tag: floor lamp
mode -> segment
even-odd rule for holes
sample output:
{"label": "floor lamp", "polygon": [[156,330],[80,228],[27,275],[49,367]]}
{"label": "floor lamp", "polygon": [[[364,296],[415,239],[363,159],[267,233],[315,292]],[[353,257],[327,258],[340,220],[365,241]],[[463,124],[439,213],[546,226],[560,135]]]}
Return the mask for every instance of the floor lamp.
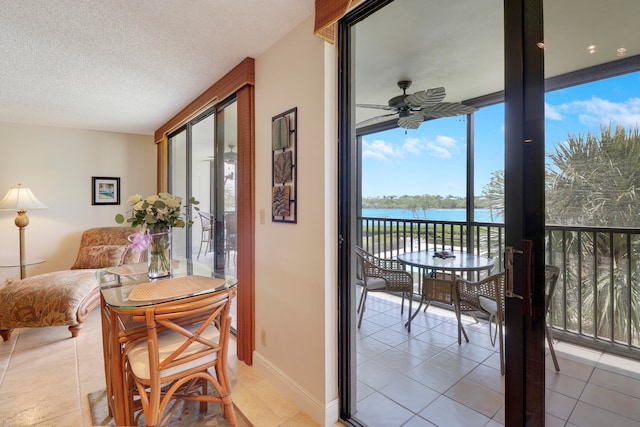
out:
{"label": "floor lamp", "polygon": [[24,228],[29,224],[29,220],[26,214],[26,210],[41,209],[45,209],[48,207],[37,199],[29,188],[25,188],[18,184],[18,186],[10,189],[4,198],[0,202],[0,210],[12,210],[17,211],[17,215],[15,219],[15,224],[19,229],[19,243],[20,257],[19,261],[20,271],[20,278],[23,279],[26,277],[26,269],[24,235]]}

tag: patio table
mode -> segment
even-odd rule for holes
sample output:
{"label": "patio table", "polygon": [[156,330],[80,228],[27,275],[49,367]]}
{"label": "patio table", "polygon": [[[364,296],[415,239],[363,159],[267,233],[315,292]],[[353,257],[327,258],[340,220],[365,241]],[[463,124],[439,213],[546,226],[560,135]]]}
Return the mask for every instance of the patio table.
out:
{"label": "patio table", "polygon": [[427,308],[431,301],[437,301],[453,305],[455,310],[458,323],[458,343],[461,344],[461,332],[465,338],[468,343],[468,337],[460,321],[460,310],[453,297],[453,289],[459,273],[477,272],[493,268],[495,262],[489,258],[460,251],[446,251],[453,256],[446,258],[441,258],[436,255],[442,252],[433,250],[431,251],[424,251],[408,252],[404,254],[398,255],[397,259],[405,264],[419,268],[422,272],[421,300],[417,309],[414,313],[412,318],[416,316],[423,304],[427,300]]}

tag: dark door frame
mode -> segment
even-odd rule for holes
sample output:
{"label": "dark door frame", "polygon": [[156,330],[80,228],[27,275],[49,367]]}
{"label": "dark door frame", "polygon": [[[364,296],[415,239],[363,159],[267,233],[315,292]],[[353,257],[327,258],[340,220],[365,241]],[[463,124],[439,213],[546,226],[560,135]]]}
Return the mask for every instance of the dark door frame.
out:
{"label": "dark door frame", "polygon": [[[524,249],[523,240],[530,241],[532,250],[531,268],[526,268],[527,263],[522,255],[514,257],[514,293],[523,297],[506,298],[506,326],[509,331],[506,337],[505,421],[507,426],[543,426],[545,419],[544,287],[544,229],[545,225],[544,178],[544,66],[543,27],[542,0],[504,1],[505,77],[505,227],[506,245],[520,251]],[[529,278],[531,287],[525,286]]]}
{"label": "dark door frame", "polygon": [[[543,281],[544,275],[544,63],[543,50],[536,45],[542,41],[542,0],[504,1],[505,59],[505,217],[508,244],[520,250],[522,240],[532,240],[534,254],[533,263],[534,283],[532,297],[533,314],[543,313],[544,287]],[[338,347],[338,375],[340,414],[341,419],[349,422],[356,408],[350,392],[354,387],[355,347],[350,337],[353,319],[352,304],[354,296],[350,286],[354,277],[354,261],[351,253],[356,231],[351,219],[356,208],[353,191],[355,180],[355,136],[350,122],[354,107],[351,77],[351,26],[392,1],[380,0],[365,3],[339,22],[339,54],[338,193]],[[506,322],[510,331],[506,347],[506,426],[544,425],[545,410],[544,403],[544,326],[539,315],[529,321],[522,316],[522,301],[511,297],[507,302]],[[524,277],[522,257],[515,259],[515,278]],[[515,293],[523,295],[522,280],[516,280]]]}

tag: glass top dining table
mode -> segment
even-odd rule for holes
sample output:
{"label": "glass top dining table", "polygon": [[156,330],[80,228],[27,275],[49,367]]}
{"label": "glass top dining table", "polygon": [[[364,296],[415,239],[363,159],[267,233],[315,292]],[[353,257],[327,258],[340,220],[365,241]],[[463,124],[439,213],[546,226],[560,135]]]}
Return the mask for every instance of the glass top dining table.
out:
{"label": "glass top dining table", "polygon": [[490,258],[460,251],[447,251],[454,257],[446,258],[441,258],[436,256],[440,251],[430,250],[432,251],[424,251],[408,252],[397,256],[398,260],[406,264],[418,267],[437,270],[443,270],[457,272],[468,271],[466,272],[488,270],[494,266],[494,261]]}
{"label": "glass top dining table", "polygon": [[227,289],[237,284],[237,278],[227,278],[207,277],[188,274],[186,270],[178,268],[174,269],[174,274],[165,278],[149,280],[145,263],[106,268],[97,272],[97,276],[100,287],[100,291],[105,303],[110,306],[122,308],[128,308],[139,307],[173,301],[203,294],[215,292]]}

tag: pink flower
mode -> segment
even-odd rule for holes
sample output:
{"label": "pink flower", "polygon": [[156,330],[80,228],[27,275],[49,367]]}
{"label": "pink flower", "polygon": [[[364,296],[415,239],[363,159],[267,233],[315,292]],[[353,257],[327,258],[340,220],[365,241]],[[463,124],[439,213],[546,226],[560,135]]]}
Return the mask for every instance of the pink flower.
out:
{"label": "pink flower", "polygon": [[132,249],[132,252],[141,252],[147,250],[152,240],[152,236],[148,234],[144,233],[134,233],[130,235],[129,234],[128,239],[131,243],[128,247]]}

